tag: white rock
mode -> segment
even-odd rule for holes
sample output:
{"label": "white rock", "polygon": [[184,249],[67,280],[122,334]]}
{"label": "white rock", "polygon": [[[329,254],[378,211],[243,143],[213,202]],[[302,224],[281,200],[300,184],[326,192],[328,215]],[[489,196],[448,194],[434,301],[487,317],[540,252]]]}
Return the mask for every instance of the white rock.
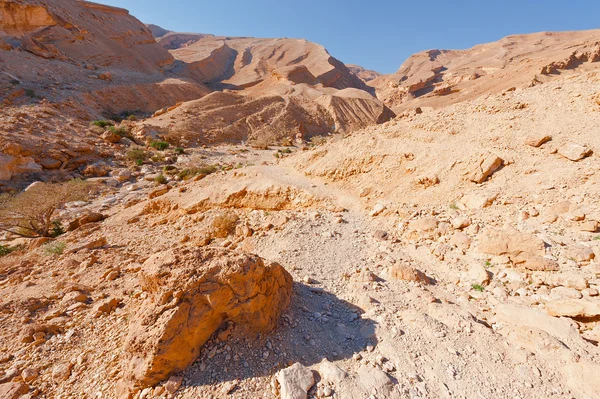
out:
{"label": "white rock", "polygon": [[277,380],[280,385],[280,395],[281,399],[307,399],[307,394],[310,389],[315,383],[312,371],[300,364],[301,363],[296,363],[286,369],[280,370],[277,374]]}

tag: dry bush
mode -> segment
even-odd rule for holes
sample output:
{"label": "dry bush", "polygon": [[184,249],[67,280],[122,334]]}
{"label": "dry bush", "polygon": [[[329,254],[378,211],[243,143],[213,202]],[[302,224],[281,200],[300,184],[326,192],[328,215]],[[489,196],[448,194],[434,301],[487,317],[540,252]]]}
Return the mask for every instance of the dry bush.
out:
{"label": "dry bush", "polygon": [[80,180],[73,180],[68,182],[58,183],[37,183],[20,193],[13,196],[5,196],[0,199],[0,230],[12,233],[19,236],[31,238],[36,237],[52,237],[54,233],[54,216],[57,210],[67,202],[85,199],[95,187],[91,184]]}
{"label": "dry bush", "polygon": [[213,230],[213,236],[219,238],[225,238],[234,232],[237,223],[239,218],[235,212],[227,210],[223,212],[214,217],[212,224]]}

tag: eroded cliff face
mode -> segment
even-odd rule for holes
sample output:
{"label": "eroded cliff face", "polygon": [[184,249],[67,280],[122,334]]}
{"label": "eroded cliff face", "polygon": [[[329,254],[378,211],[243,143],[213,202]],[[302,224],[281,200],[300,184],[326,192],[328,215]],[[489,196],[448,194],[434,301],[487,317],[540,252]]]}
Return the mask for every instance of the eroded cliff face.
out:
{"label": "eroded cliff face", "polygon": [[572,32],[545,32],[533,34],[508,36],[496,42],[482,44],[466,50],[429,50],[414,54],[405,61],[396,73],[375,78],[368,83],[375,87],[379,98],[395,111],[400,112],[410,108],[429,106],[437,107],[475,98],[483,94],[494,94],[513,87],[522,88],[550,81],[552,77],[564,72],[578,68],[585,70],[597,68],[594,64],[600,57],[600,30]]}

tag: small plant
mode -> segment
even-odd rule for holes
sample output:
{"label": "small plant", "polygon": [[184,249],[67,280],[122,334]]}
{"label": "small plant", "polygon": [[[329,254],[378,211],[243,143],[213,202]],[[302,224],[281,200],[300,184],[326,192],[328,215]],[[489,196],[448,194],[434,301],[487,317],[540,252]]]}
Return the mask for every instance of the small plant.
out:
{"label": "small plant", "polygon": [[206,176],[216,172],[220,169],[217,165],[213,165],[203,164],[203,165],[196,167],[187,168],[180,171],[178,175],[181,180],[187,180],[193,177],[198,175],[202,175]]}
{"label": "small plant", "polygon": [[121,128],[116,128],[116,127],[111,125],[111,126],[108,127],[108,130],[115,134],[116,134],[122,137],[126,137],[129,136],[129,132],[124,128],[120,127]]}
{"label": "small plant", "polygon": [[34,90],[32,89],[26,89],[25,92],[26,95],[31,98],[35,98],[36,96],[36,94]]}
{"label": "small plant", "polygon": [[165,161],[165,157],[164,154],[160,153],[156,154],[154,154],[151,158],[152,161],[158,163],[163,162]]}
{"label": "small plant", "polygon": [[326,137],[320,136],[314,136],[310,138],[310,142],[311,146],[318,146],[323,144],[326,143],[327,139]]}
{"label": "small plant", "polygon": [[454,202],[450,204],[449,207],[451,209],[457,210],[459,209],[456,203]]}
{"label": "small plant", "polygon": [[279,151],[282,153],[287,154],[291,154],[292,152],[293,151],[289,148],[285,148],[285,149]]}
{"label": "small plant", "polygon": [[235,212],[231,211],[226,211],[221,213],[214,218],[212,224],[214,232],[214,237],[224,238],[233,233],[239,218]]}
{"label": "small plant", "polygon": [[54,220],[52,223],[52,227],[50,231],[50,236],[54,238],[55,238],[66,233],[66,232],[62,224],[59,220]]}
{"label": "small plant", "polygon": [[168,182],[165,176],[162,173],[160,174],[154,178],[154,181],[157,185],[162,184],[167,184]]}
{"label": "small plant", "polygon": [[68,202],[86,199],[94,189],[91,183],[79,180],[72,180],[64,183],[37,183],[21,193],[11,196],[4,196],[0,198],[0,230],[26,238],[43,237],[51,237],[60,230],[55,223],[55,212]]}
{"label": "small plant", "polygon": [[180,155],[185,153],[185,150],[184,149],[180,147],[177,147],[174,149],[175,153],[176,153]]}
{"label": "small plant", "polygon": [[66,244],[63,242],[53,242],[53,243],[46,244],[44,248],[44,252],[49,255],[61,255],[63,254],[66,247]]}
{"label": "small plant", "polygon": [[288,137],[286,137],[282,139],[281,144],[283,146],[289,147],[293,145],[293,141],[292,138]]}
{"label": "small plant", "polygon": [[13,252],[16,248],[17,247],[13,247],[2,245],[0,245],[0,257],[8,255]]}
{"label": "small plant", "polygon": [[600,240],[600,236],[596,236],[592,238],[594,239],[592,240]]}
{"label": "small plant", "polygon": [[145,150],[142,148],[137,147],[139,148],[134,148],[128,151],[126,155],[131,160],[135,162],[136,162],[136,164],[141,166],[146,158],[147,158],[147,154]]}
{"label": "small plant", "polygon": [[280,158],[280,154],[281,153],[277,152],[272,155],[276,158]]}
{"label": "small plant", "polygon": [[484,287],[478,284],[472,284],[471,288],[476,291],[481,292],[485,291],[484,290]]}
{"label": "small plant", "polygon": [[160,151],[164,151],[165,150],[169,147],[169,143],[165,141],[152,141],[150,144],[151,147]]}
{"label": "small plant", "polygon": [[490,267],[491,266],[491,262],[489,261],[485,261],[485,267]]}
{"label": "small plant", "polygon": [[99,127],[104,128],[108,126],[112,126],[114,125],[113,122],[105,120],[95,120],[97,121],[93,121],[92,124]]}
{"label": "small plant", "polygon": [[10,79],[10,84],[14,86],[19,85],[20,83],[20,81],[16,79],[12,79],[11,81]]}
{"label": "small plant", "polygon": [[127,118],[127,120],[132,121],[136,121],[138,120],[136,116],[132,114],[133,115],[129,115]]}

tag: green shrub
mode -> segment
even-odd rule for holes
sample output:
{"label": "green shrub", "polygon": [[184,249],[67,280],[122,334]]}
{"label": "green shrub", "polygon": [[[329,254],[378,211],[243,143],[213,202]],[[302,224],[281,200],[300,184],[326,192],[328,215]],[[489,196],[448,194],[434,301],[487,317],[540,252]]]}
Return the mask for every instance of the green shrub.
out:
{"label": "green shrub", "polygon": [[472,289],[479,292],[483,292],[484,291],[484,287],[478,284],[472,284]]}
{"label": "green shrub", "polygon": [[147,157],[147,153],[143,148],[137,147],[129,150],[126,155],[131,160],[135,162],[139,165],[143,164],[143,162]]}
{"label": "green shrub", "polygon": [[151,147],[160,151],[164,151],[165,150],[169,147],[169,143],[165,141],[152,141],[150,144]]}
{"label": "green shrub", "polygon": [[61,222],[58,220],[54,220],[52,223],[52,227],[50,231],[50,236],[54,238],[55,238],[66,233],[66,231],[63,226]]}
{"label": "green shrub", "polygon": [[35,98],[36,96],[36,94],[34,90],[32,89],[27,89],[26,88],[25,93],[28,97]]}
{"label": "green shrub", "polygon": [[200,175],[204,175],[206,176],[216,172],[219,170],[219,166],[215,165],[204,164],[196,167],[187,168],[180,171],[178,175],[181,180],[187,180],[195,176]]}
{"label": "green shrub", "polygon": [[93,121],[92,124],[99,127],[104,128],[108,126],[113,126],[114,124],[113,122],[105,120],[95,120],[97,121]]}
{"label": "green shrub", "polygon": [[46,244],[44,247],[44,252],[49,255],[61,255],[63,254],[66,247],[66,244],[63,242],[51,242],[53,243]]}
{"label": "green shrub", "polygon": [[185,153],[185,150],[184,149],[180,147],[177,147],[174,149],[175,153],[180,154],[180,155]]}
{"label": "green shrub", "polygon": [[168,182],[166,178],[163,174],[159,174],[161,175],[156,176],[154,180],[157,185],[160,184],[167,184]]}
{"label": "green shrub", "polygon": [[127,137],[129,136],[129,132],[124,128],[117,128],[114,126],[109,126],[108,129],[109,131],[122,137]]}
{"label": "green shrub", "polygon": [[0,257],[8,255],[14,251],[15,249],[15,247],[6,246],[4,245],[0,245]]}

